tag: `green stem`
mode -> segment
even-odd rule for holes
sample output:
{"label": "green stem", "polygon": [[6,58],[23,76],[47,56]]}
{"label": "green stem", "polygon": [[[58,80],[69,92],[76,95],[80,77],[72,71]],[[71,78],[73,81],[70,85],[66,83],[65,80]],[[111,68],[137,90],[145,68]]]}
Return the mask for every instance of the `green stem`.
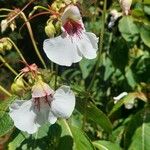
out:
{"label": "green stem", "polygon": [[5,66],[13,73],[17,76],[19,74],[6,62],[4,58],[0,55],[0,60],[3,64],[4,63]]}
{"label": "green stem", "polygon": [[0,85],[0,91],[4,92],[6,95],[11,96],[13,95],[5,89],[5,88]]}
{"label": "green stem", "polygon": [[57,87],[57,81],[58,69],[58,65],[56,63],[56,69],[55,73],[56,71],[55,76],[55,91]]}
{"label": "green stem", "polygon": [[19,49],[13,41],[9,38],[7,38],[8,42],[9,40],[11,44],[12,42],[12,44],[16,50],[23,61],[26,62],[25,58],[24,57]]}
{"label": "green stem", "polygon": [[35,5],[34,10],[41,9],[48,11],[49,11],[49,9],[45,7],[41,6],[37,5],[39,6],[36,6]]}
{"label": "green stem", "polygon": [[89,92],[94,83],[94,81],[96,77],[97,72],[99,67],[101,55],[102,53],[103,44],[104,40],[103,41],[105,26],[105,20],[106,12],[107,0],[104,0],[103,10],[102,17],[102,26],[100,34],[99,43],[100,44],[99,47],[98,57],[95,69],[92,79],[87,89]]}
{"label": "green stem", "polygon": [[8,16],[9,15],[0,15],[0,18],[3,18],[4,16],[4,18]]}
{"label": "green stem", "polygon": [[8,12],[13,11],[11,9],[1,8],[0,11],[10,11]]}
{"label": "green stem", "polygon": [[45,63],[36,45],[36,44],[33,34],[31,26],[28,20],[23,12],[21,12],[21,15],[26,23],[30,37],[33,45],[36,53],[42,64],[43,64],[44,68],[47,68]]}

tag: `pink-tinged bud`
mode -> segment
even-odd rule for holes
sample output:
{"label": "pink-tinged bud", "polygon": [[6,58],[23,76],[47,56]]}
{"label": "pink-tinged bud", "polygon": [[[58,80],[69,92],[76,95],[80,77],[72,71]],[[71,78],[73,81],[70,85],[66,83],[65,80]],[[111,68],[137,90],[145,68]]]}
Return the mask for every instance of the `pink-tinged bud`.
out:
{"label": "pink-tinged bud", "polygon": [[132,0],[119,0],[122,10],[125,15],[128,15],[130,10],[130,8],[132,4]]}
{"label": "pink-tinged bud", "polygon": [[40,80],[36,82],[32,88],[32,98],[40,98],[50,96],[54,94],[54,92],[50,87],[49,85],[45,83],[41,80]]}
{"label": "pink-tinged bud", "polygon": [[33,72],[37,72],[38,67],[37,66],[35,63],[33,64],[32,64],[23,68],[21,71],[23,73]]}

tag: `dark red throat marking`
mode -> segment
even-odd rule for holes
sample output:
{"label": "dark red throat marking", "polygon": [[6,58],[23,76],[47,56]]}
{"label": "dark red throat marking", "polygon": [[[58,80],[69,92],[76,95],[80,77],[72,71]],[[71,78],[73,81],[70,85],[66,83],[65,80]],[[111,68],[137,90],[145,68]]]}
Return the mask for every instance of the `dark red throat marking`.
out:
{"label": "dark red throat marking", "polygon": [[74,21],[70,19],[67,21],[66,22],[63,26],[67,33],[71,36],[76,35],[80,36],[81,32],[82,32],[83,28],[80,22],[78,22]]}

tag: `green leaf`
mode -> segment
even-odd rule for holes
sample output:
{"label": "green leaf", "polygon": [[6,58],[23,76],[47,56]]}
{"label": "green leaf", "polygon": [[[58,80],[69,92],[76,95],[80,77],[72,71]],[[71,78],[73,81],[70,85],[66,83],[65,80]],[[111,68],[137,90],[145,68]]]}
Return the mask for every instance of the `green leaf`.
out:
{"label": "green leaf", "polygon": [[93,142],[94,146],[99,150],[121,150],[121,148],[119,147],[120,146],[115,143],[108,141],[103,141],[105,140],[99,141],[101,140],[97,141]]}
{"label": "green leaf", "polygon": [[128,95],[124,97],[115,104],[113,108],[109,114],[110,117],[114,112],[115,112],[123,105],[126,103],[127,103],[134,100],[136,98],[136,94],[134,93],[128,93]]}
{"label": "green leaf", "polygon": [[144,6],[144,12],[149,15],[150,15],[150,6]]}
{"label": "green leaf", "polygon": [[86,79],[89,75],[95,65],[96,59],[91,61],[92,60],[84,59],[86,58],[82,59],[82,61],[80,61],[79,66],[80,64],[80,68],[82,72],[83,79]]}
{"label": "green leaf", "polygon": [[1,110],[0,117],[2,117],[5,113],[5,112],[8,108],[11,103],[16,99],[16,96],[13,96],[8,99],[1,102],[0,103],[0,112]]}
{"label": "green leaf", "polygon": [[141,27],[140,33],[142,41],[143,41],[146,46],[150,47],[150,29],[144,28],[146,27]]}
{"label": "green leaf", "polygon": [[[13,139],[9,142],[8,146],[8,150],[17,150],[15,149],[20,148],[21,143],[27,138],[30,136],[26,133],[19,132],[19,130],[15,130],[15,135],[12,135],[16,137],[12,138],[14,137],[10,137]],[[22,147],[21,149],[23,150]]]}
{"label": "green leaf", "polygon": [[110,58],[106,57],[105,60],[104,64],[105,66],[104,79],[104,81],[108,80],[111,75],[112,75],[115,70],[115,69],[112,64],[112,60],[111,62]]}
{"label": "green leaf", "polygon": [[125,72],[126,79],[129,85],[133,88],[137,85],[136,81],[134,77],[134,75],[131,69],[132,68],[126,67],[126,74]]}
{"label": "green leaf", "polygon": [[4,135],[13,129],[14,125],[13,126],[13,122],[9,116],[9,114],[5,112],[1,111],[0,112],[0,137]]}
{"label": "green leaf", "polygon": [[[67,137],[68,134],[71,138],[72,136],[73,142],[73,150],[94,150],[94,146],[93,145],[89,139],[84,132],[80,129],[68,124],[66,121],[67,120],[60,120],[60,124],[62,128],[62,137],[65,136]],[[68,148],[68,144],[70,144],[71,143],[71,139],[67,141],[63,147],[61,147],[61,150],[71,150],[69,149]],[[60,148],[58,149],[60,150]],[[69,142],[70,140],[70,143]]]}
{"label": "green leaf", "polygon": [[132,16],[124,16],[119,22],[119,30],[121,33],[123,37],[126,41],[133,41],[133,40],[135,37],[139,32],[139,28],[137,26],[134,22]]}
{"label": "green leaf", "polygon": [[143,3],[145,4],[149,4],[150,6],[150,1],[148,0],[144,0]]}
{"label": "green leaf", "polygon": [[84,116],[85,114],[87,118],[93,121],[102,127],[106,132],[111,133],[112,129],[112,125],[108,117],[99,109],[93,104],[91,102],[87,102],[86,104],[86,100],[78,100],[77,103],[77,107],[78,111],[80,111]]}
{"label": "green leaf", "polygon": [[150,139],[150,107],[148,106],[149,107],[145,108],[139,112],[135,115],[134,115],[129,124],[127,127],[124,140],[125,145],[124,145],[126,149],[131,150],[149,150],[150,146],[150,141],[149,143]]}

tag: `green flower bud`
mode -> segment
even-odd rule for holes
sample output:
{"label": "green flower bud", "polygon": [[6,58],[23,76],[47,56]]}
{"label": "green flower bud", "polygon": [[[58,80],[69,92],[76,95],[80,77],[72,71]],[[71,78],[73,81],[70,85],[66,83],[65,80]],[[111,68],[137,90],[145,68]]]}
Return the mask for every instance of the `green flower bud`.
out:
{"label": "green flower bud", "polygon": [[61,31],[61,22],[59,21],[57,21],[55,25],[56,30],[59,35]]}
{"label": "green flower bud", "polygon": [[11,86],[11,88],[12,92],[19,95],[23,92],[25,88],[22,78],[18,78]]}
{"label": "green flower bud", "polygon": [[48,21],[48,23],[45,27],[45,32],[48,37],[54,37],[54,35],[56,32],[56,30],[51,20],[49,23]]}
{"label": "green flower bud", "polygon": [[12,48],[12,44],[7,40],[6,39],[3,43],[3,46],[5,50],[11,50]]}

